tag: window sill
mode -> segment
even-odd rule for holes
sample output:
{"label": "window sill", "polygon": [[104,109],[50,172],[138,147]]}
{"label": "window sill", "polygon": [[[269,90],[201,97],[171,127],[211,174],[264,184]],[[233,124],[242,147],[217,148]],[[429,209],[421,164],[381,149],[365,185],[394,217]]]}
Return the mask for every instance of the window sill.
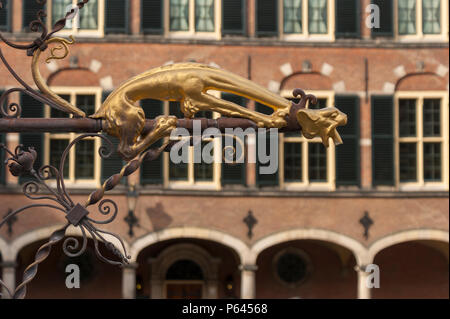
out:
{"label": "window sill", "polygon": [[449,187],[448,186],[444,184],[428,185],[423,185],[411,184],[409,185],[400,185],[399,187],[399,191],[408,192],[429,192],[444,191],[448,191]]}
{"label": "window sill", "polygon": [[168,188],[167,186],[168,189],[177,190],[189,190],[210,191],[218,191],[221,189],[216,184],[212,182],[213,183],[200,183],[196,184],[180,183],[169,183]]}
{"label": "window sill", "polygon": [[[251,46],[277,46],[310,47],[363,48],[448,48],[448,39],[436,41],[412,41],[404,42],[396,40],[391,37],[370,39],[337,39],[334,41],[325,40],[319,41],[311,41],[307,40],[297,41],[284,41],[277,37],[257,37],[253,38],[240,36],[209,39],[195,37],[169,38],[162,35],[150,35],[110,34],[103,37],[88,37],[81,34],[75,36],[77,43],[144,43],[167,44],[193,44],[216,45]],[[32,42],[35,38],[37,34],[21,32],[19,33],[4,33],[5,38],[11,41],[26,42]]]}
{"label": "window sill", "polygon": [[[305,191],[281,190],[275,187],[265,188],[257,188],[251,187],[236,189],[225,188],[221,190],[217,190],[213,188],[208,189],[190,188],[186,188],[172,189],[164,188],[160,185],[142,186],[139,190],[140,196],[147,196],[151,195],[164,196],[202,196],[225,197],[261,197],[265,198],[269,197],[288,198],[439,198],[448,199],[449,195],[448,191],[400,191],[367,189],[361,190],[338,190],[330,192],[318,191]],[[23,196],[21,185],[0,185],[0,195],[12,195]],[[88,195],[97,188],[73,188],[69,185],[65,185],[70,195]],[[107,192],[107,195],[119,195],[126,196],[128,190],[125,185],[118,185],[112,190]]]}
{"label": "window sill", "polygon": [[292,191],[296,192],[300,191],[313,192],[329,192],[334,191],[334,189],[331,185],[327,184],[321,185],[318,184],[314,185],[300,185],[296,184],[288,185],[290,184],[285,184],[283,190],[288,191]]}

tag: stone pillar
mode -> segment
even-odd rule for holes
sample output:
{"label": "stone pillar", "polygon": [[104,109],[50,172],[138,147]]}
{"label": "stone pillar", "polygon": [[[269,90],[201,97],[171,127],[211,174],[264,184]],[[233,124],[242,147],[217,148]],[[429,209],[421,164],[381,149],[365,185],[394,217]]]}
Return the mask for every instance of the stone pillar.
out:
{"label": "stone pillar", "polygon": [[[14,293],[16,281],[16,266],[17,266],[15,262],[8,262],[6,261],[0,264],[2,268],[2,280],[3,282],[8,288],[12,294]],[[10,297],[5,288],[3,288],[2,291],[2,299],[10,299]]]}
{"label": "stone pillar", "polygon": [[247,265],[242,265],[240,266],[241,274],[241,299],[254,299],[256,295],[256,288],[255,273],[258,268],[256,265],[245,264]]}
{"label": "stone pillar", "polygon": [[158,271],[157,273],[157,268],[156,264],[157,262],[157,258],[149,257],[148,262],[150,266],[150,299],[162,299],[164,295],[163,286],[163,282],[160,277]]}
{"label": "stone pillar", "polygon": [[358,292],[357,290],[358,296],[357,294],[358,299],[371,299],[371,289],[367,284],[367,278],[371,274],[365,271],[365,266],[355,266],[355,271],[357,271],[358,275]]}
{"label": "stone pillar", "polygon": [[126,265],[123,267],[122,274],[122,298],[125,299],[135,299],[136,297],[136,269],[138,265],[135,263],[131,263],[133,264]]}

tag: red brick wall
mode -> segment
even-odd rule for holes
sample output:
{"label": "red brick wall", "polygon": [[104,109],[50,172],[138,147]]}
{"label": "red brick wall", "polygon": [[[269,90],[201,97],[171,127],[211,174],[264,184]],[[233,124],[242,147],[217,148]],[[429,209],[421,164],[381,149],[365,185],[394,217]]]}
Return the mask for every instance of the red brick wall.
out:
{"label": "red brick wall", "polygon": [[[38,274],[32,282],[27,287],[27,298],[32,299],[36,298],[41,299],[64,299],[68,298],[73,299],[90,299],[94,298],[99,299],[117,299],[121,298],[122,292],[122,271],[120,267],[107,264],[99,260],[93,254],[93,277],[88,281],[81,281],[79,289],[69,289],[65,286],[66,274],[63,266],[63,262],[66,258],[62,250],[62,244],[60,243],[52,248],[50,255],[44,262],[40,264]],[[16,281],[18,285],[21,282],[25,268],[28,264],[32,263],[37,249],[46,241],[42,241],[28,246],[22,250],[18,258],[18,265],[16,275]],[[101,246],[101,250],[104,255],[111,257],[105,249]],[[88,249],[93,252],[93,246],[90,241]]]}
{"label": "red brick wall", "polygon": [[[337,253],[331,249],[316,241],[295,241],[281,244],[267,249],[260,254],[257,261],[258,269],[256,273],[256,298],[290,298],[299,297],[303,299],[328,298],[356,298],[357,294],[357,279],[356,272],[353,270],[355,262],[353,258],[344,268]],[[276,254],[283,249],[288,247],[293,247],[301,249],[310,257],[312,266],[312,271],[305,281],[297,287],[292,288],[282,283],[275,277],[273,261]]]}
{"label": "red brick wall", "polygon": [[[380,267],[380,289],[372,289],[372,298],[449,298],[449,282],[448,261],[439,251],[416,242],[409,242],[390,247],[380,252],[376,257],[374,263]],[[447,255],[448,253],[448,244],[447,246]]]}

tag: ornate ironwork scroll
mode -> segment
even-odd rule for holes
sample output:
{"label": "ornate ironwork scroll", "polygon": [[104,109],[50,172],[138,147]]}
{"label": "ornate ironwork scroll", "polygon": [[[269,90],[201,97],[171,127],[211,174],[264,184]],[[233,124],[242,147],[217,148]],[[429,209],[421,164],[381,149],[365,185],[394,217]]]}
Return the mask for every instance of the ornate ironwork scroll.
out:
{"label": "ornate ironwork scroll", "polygon": [[[3,63],[11,75],[18,81],[22,88],[13,88],[6,91],[0,96],[0,115],[6,118],[20,118],[22,107],[17,103],[12,103],[8,104],[8,96],[14,92],[21,92],[30,96],[33,98],[58,110],[65,111],[64,106],[59,103],[55,103],[51,98],[34,89],[19,77],[18,75],[7,61],[0,47],[0,58]],[[56,39],[51,37],[65,27],[68,17],[75,12],[73,8],[66,16],[55,23],[51,31],[48,30],[44,21],[43,20],[47,15],[44,10],[39,10],[37,13],[36,19],[30,23],[30,30],[33,32],[38,32],[42,33],[32,43],[26,44],[20,44],[14,43],[8,40],[0,33],[0,40],[10,47],[20,50],[25,50],[28,56],[34,56],[36,51],[44,51],[48,48],[49,40]],[[80,10],[87,4],[89,0],[82,0],[77,5]],[[46,4],[46,0],[36,0],[36,2],[43,6]],[[55,53],[58,48],[55,48],[51,50],[53,58],[56,58]],[[0,10],[2,9],[1,0],[0,2]]]}

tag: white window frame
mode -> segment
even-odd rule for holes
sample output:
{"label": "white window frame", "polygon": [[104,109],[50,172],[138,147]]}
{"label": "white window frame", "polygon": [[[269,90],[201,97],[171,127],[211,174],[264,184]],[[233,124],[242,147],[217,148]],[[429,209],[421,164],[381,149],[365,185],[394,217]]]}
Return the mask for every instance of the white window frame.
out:
{"label": "white window frame", "polygon": [[[213,167],[213,179],[210,181],[196,181],[194,176],[195,172],[195,168],[193,147],[191,145],[189,156],[190,160],[188,164],[188,176],[187,180],[170,180],[169,172],[170,166],[170,155],[167,151],[163,153],[163,167],[164,187],[171,189],[196,189],[217,190],[221,190],[221,177],[222,153],[220,147],[221,143],[221,139],[214,139],[214,150],[213,154],[214,158]],[[164,102],[164,115],[169,115],[169,102]],[[220,114],[213,112],[213,119],[219,118]],[[209,92],[216,96],[220,96],[220,92]],[[209,139],[204,141],[211,141]]]}
{"label": "white window frame", "polygon": [[[72,29],[63,29],[55,34],[61,36],[67,36],[71,35],[85,37],[104,37],[105,33],[104,34],[105,16],[105,0],[98,0],[98,19],[97,17],[98,24],[98,28],[95,30],[77,29],[77,19],[72,19]],[[50,31],[53,27],[52,22],[52,0],[48,0],[47,3],[48,18],[47,19],[47,27]],[[72,0],[73,7],[80,1],[78,0]],[[61,16],[61,19],[65,17]],[[82,12],[83,9],[79,10]],[[89,3],[86,4],[89,5]]]}
{"label": "white window frame", "polygon": [[394,12],[394,24],[395,32],[397,40],[403,42],[426,41],[448,41],[448,26],[449,22],[448,17],[448,0],[441,0],[441,34],[424,34],[423,29],[422,8],[423,0],[416,0],[416,34],[406,35],[400,35],[398,29],[399,25],[398,0],[395,0],[394,5],[395,5]]}
{"label": "white window frame", "polygon": [[327,24],[328,32],[324,34],[309,34],[309,23],[308,8],[309,4],[308,0],[302,0],[302,33],[284,33],[284,0],[278,0],[278,20],[280,39],[287,41],[302,41],[306,40],[311,41],[335,41],[335,1],[328,1],[327,8]]}
{"label": "white window frame", "polygon": [[[101,186],[101,158],[98,151],[102,144],[100,138],[91,138],[95,141],[94,146],[94,178],[90,179],[75,179],[75,166],[76,146],[72,147],[66,161],[69,163],[69,176],[64,176],[65,185],[75,188],[96,188]],[[102,89],[99,87],[52,87],[52,91],[61,95],[70,95],[70,104],[75,105],[75,97],[78,95],[95,95],[95,109],[97,110],[101,105],[102,93]],[[69,143],[82,134],[72,133],[44,133],[44,163],[49,166],[50,160],[50,139],[64,139],[69,140]],[[47,105],[45,107],[44,114],[45,118],[50,118],[51,107]]]}
{"label": "white window frame", "polygon": [[164,36],[168,38],[176,38],[180,39],[191,38],[195,38],[211,40],[221,40],[222,18],[222,0],[214,0],[214,24],[215,28],[214,32],[197,32],[195,29],[195,0],[189,0],[189,31],[170,31],[170,0],[164,0]]}
{"label": "white window frame", "polygon": [[[280,138],[279,141],[280,146],[279,155],[279,184],[281,189],[288,190],[329,191],[334,191],[336,188],[335,177],[336,173],[335,164],[335,147],[334,143],[330,138],[330,144],[327,150],[327,182],[309,182],[309,160],[308,143],[322,143],[321,137],[316,137],[312,139],[306,139],[303,135],[299,137],[285,137],[283,133],[279,133]],[[285,182],[284,177],[284,142],[296,142],[302,144],[302,182]],[[334,107],[335,91],[317,90],[319,91],[309,91],[306,93],[315,95],[319,99],[327,98],[327,107]],[[294,98],[292,94],[292,90],[282,90],[281,95],[286,98]]]}
{"label": "white window frame", "polygon": [[[410,92],[397,92],[395,95],[395,130],[394,134],[395,146],[395,164],[396,170],[395,178],[396,184],[400,190],[449,190],[449,123],[448,119],[449,115],[448,93],[444,91],[438,91],[418,92],[412,91]],[[441,168],[442,180],[439,182],[428,182],[424,181],[424,171],[423,144],[426,142],[438,142],[442,143],[441,161]],[[423,99],[441,99],[441,137],[423,137]],[[409,142],[416,143],[417,173],[417,182],[400,182],[400,162],[399,144],[402,142]],[[399,128],[399,99],[416,99],[416,137],[400,137]]]}

